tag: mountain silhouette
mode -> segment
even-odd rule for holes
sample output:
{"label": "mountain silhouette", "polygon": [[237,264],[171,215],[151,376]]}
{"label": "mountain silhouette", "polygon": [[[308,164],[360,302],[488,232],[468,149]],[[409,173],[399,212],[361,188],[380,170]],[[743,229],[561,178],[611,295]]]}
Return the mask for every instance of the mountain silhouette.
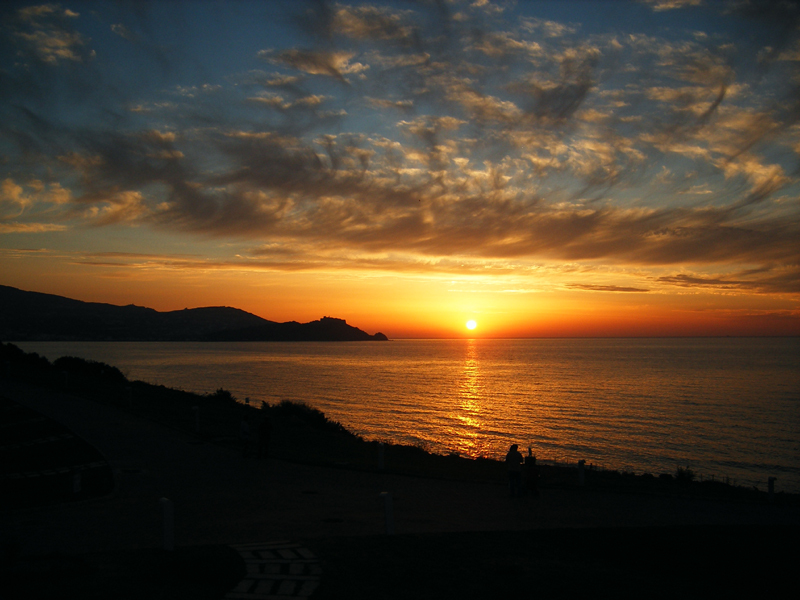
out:
{"label": "mountain silhouette", "polygon": [[208,307],[162,312],[149,308],[132,305],[123,306],[86,302],[55,295],[20,290],[12,287],[0,285],[0,339],[8,341],[44,341],[63,340],[86,341],[363,341],[370,340],[383,341],[387,339],[381,332],[371,335],[346,323],[343,319],[327,317],[307,323],[290,322],[280,323],[267,320],[242,310],[229,307]]}

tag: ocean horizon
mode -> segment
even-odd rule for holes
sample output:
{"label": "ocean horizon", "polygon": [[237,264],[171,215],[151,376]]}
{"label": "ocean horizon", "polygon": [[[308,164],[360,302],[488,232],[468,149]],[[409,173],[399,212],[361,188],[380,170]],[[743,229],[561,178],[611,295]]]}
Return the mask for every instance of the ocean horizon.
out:
{"label": "ocean horizon", "polygon": [[130,379],[206,394],[223,387],[241,401],[276,403],[285,400],[307,403],[364,438],[421,446],[431,452],[501,459],[512,442],[546,462],[575,463],[580,459],[598,467],[641,473],[673,473],[679,468],[689,468],[699,477],[766,489],[769,477],[776,477],[776,490],[800,493],[800,337],[712,337],[604,338],[400,339],[383,342],[15,342],[21,349],[54,359],[67,355],[100,361],[119,368]]}

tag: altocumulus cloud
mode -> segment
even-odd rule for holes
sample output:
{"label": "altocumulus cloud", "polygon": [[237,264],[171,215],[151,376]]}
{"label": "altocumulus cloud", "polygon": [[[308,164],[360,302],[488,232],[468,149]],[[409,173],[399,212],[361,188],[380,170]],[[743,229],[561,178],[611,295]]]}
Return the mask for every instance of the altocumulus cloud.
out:
{"label": "altocumulus cloud", "polygon": [[[148,7],[93,16],[55,4],[5,9],[1,81],[6,99],[2,106],[2,231],[127,224],[253,242],[253,263],[273,266],[439,270],[460,260],[497,262],[568,261],[682,268],[718,266],[721,277],[679,274],[652,279],[661,286],[736,288],[766,293],[798,293],[800,221],[798,194],[800,43],[795,5],[770,8],[770,3],[697,5],[697,1],[652,1],[634,7],[653,15],[684,15],[692,27],[619,30],[581,24],[579,14],[564,22],[516,13],[517,7],[485,2],[420,3],[399,11],[393,4],[299,3],[285,21],[292,30],[279,42],[266,40],[222,73],[209,70],[209,80],[187,84],[169,79],[188,61],[177,28],[173,48],[156,41]],[[139,91],[119,71],[105,68],[99,57],[111,41],[115,51],[156,66],[164,79]],[[691,20],[700,9],[724,25],[707,34]],[[577,288],[614,292],[645,292],[648,288],[575,284]],[[188,31],[201,25],[193,11],[174,5]],[[756,22],[747,46],[732,32],[747,25]],[[106,39],[87,30],[104,21]]]}

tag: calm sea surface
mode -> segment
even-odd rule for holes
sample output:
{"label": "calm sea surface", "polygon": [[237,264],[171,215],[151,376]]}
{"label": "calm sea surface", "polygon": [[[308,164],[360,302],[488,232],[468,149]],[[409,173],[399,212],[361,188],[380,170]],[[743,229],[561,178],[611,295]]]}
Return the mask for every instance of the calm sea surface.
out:
{"label": "calm sea surface", "polygon": [[705,338],[693,339],[396,340],[391,342],[315,343],[213,343],[21,342],[16,345],[54,360],[64,354],[102,361],[118,367],[130,378],[207,394],[223,386],[238,398],[275,403],[285,399],[306,402],[365,438],[421,445],[434,452],[500,458],[514,441],[545,460],[573,463],[580,459],[603,467],[658,474],[688,466],[703,478],[724,478],[765,489],[768,476],[777,477],[776,490],[800,492],[800,338]]}

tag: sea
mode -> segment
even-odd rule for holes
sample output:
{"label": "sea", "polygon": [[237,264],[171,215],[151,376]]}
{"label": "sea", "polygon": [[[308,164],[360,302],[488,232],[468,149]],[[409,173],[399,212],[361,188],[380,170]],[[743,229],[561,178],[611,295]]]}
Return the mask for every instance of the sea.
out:
{"label": "sea", "polygon": [[502,458],[513,442],[545,463],[576,463],[581,459],[592,467],[656,475],[689,468],[697,479],[713,479],[766,490],[769,478],[774,477],[776,491],[800,493],[800,337],[774,338],[671,338],[394,340],[386,342],[15,342],[24,350],[55,360],[61,356],[76,356],[117,366],[128,378],[205,394],[224,387],[241,402],[274,404],[284,400],[306,403],[366,439],[421,446],[431,452],[472,457]]}

